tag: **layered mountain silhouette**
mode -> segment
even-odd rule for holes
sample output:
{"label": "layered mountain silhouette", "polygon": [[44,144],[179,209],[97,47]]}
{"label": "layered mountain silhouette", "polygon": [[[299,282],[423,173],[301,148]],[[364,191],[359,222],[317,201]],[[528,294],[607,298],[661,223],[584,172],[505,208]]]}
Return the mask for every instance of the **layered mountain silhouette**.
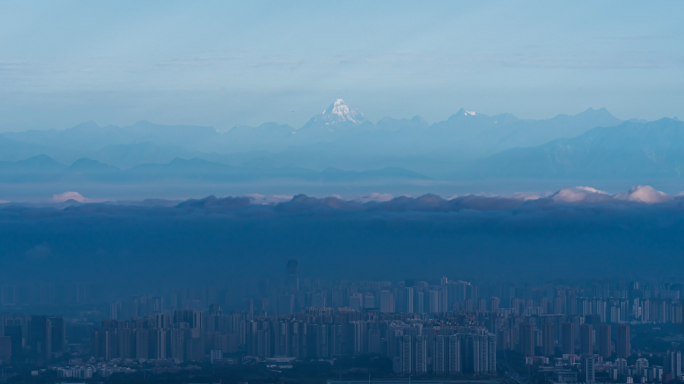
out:
{"label": "layered mountain silhouette", "polygon": [[616,178],[681,177],[684,172],[684,123],[674,119],[666,118],[651,122],[629,121],[614,127],[596,127],[574,138],[554,140],[544,145],[528,148],[518,148],[507,150],[475,163],[467,173],[483,177],[529,177],[533,178],[566,177],[597,178]]}
{"label": "layered mountain silhouette", "polygon": [[36,183],[60,181],[100,182],[111,183],[148,182],[163,180],[186,180],[220,182],[243,182],[261,179],[290,179],[304,181],[347,182],[366,180],[429,180],[427,176],[398,167],[370,170],[359,172],[329,168],[320,172],[308,169],[291,167],[271,168],[242,166],[236,167],[196,158],[190,159],[177,158],[166,164],[142,164],[125,170],[90,159],[84,158],[78,160],[69,166],[63,165],[44,154],[24,160],[15,162],[0,162],[0,183],[10,183],[23,182]]}
{"label": "layered mountain silhouette", "polygon": [[[682,169],[681,122],[675,119],[664,119],[652,122],[623,121],[614,117],[604,108],[587,110],[576,115],[561,115],[545,120],[520,119],[511,114],[487,115],[461,109],[444,121],[429,123],[419,116],[408,119],[384,118],[374,124],[366,119],[362,113],[338,99],[300,128],[274,123],[265,123],[257,127],[237,126],[226,132],[220,132],[212,127],[158,125],[143,121],[130,126],[99,126],[93,122],[84,123],[70,129],[3,133],[0,137],[0,168],[6,180],[63,178],[108,180],[156,177],[226,180],[248,180],[252,178],[290,177],[311,180],[355,180],[389,176],[406,179],[444,178],[555,177],[679,177]],[[45,171],[25,168],[38,157],[45,160]],[[47,157],[57,165],[48,165]]]}

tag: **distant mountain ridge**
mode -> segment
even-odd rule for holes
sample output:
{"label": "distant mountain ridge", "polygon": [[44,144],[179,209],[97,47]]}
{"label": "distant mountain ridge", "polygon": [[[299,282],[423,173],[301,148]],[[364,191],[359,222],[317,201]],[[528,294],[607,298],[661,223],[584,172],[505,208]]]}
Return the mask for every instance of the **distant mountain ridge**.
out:
{"label": "distant mountain ridge", "polygon": [[[143,121],[125,127],[109,126],[101,127],[93,122],[87,122],[62,131],[52,130],[3,133],[0,142],[0,160],[15,161],[45,153],[64,162],[71,162],[81,157],[87,157],[124,168],[148,162],[163,162],[178,157],[197,157],[218,161],[217,155],[265,151],[275,153],[294,151],[301,153],[323,151],[358,157],[382,155],[438,155],[449,157],[480,157],[517,146],[534,146],[559,138],[575,136],[597,126],[613,126],[621,122],[604,109],[595,110],[591,109],[574,116],[562,115],[546,120],[521,120],[510,114],[489,116],[461,109],[445,121],[429,124],[419,116],[409,119],[384,118],[374,124],[366,120],[362,113],[346,105],[342,99],[337,99],[321,114],[313,117],[300,129],[274,123],[265,123],[257,127],[237,126],[223,134],[213,127],[158,125]],[[344,165],[328,163],[319,168]]]}
{"label": "distant mountain ridge", "polygon": [[[101,127],[93,122],[87,122],[66,130],[11,132],[0,135],[0,161],[15,162],[44,154],[62,164],[70,164],[84,157],[135,174],[135,167],[170,164],[176,159],[198,159],[234,168],[231,172],[250,170],[271,178],[289,172],[297,177],[305,177],[296,170],[308,170],[324,176],[327,169],[342,169],[352,172],[397,168],[426,177],[438,179],[468,177],[533,177],[599,175],[612,172],[616,175],[670,175],[662,177],[678,177],[680,171],[677,150],[666,141],[652,142],[648,151],[642,151],[623,162],[633,164],[631,172],[614,165],[609,172],[605,166],[633,146],[649,141],[648,135],[641,137],[638,129],[609,129],[617,127],[633,127],[651,123],[632,120],[625,122],[613,116],[605,108],[595,109],[590,108],[576,115],[560,115],[546,120],[524,120],[510,114],[486,115],[462,108],[445,120],[430,124],[418,115],[408,119],[383,118],[374,124],[366,120],[361,112],[346,105],[342,99],[337,99],[320,114],[314,116],[300,129],[271,122],[255,127],[237,126],[224,133],[210,127],[181,125],[177,126],[159,125],[144,121],[125,127],[109,126]],[[611,142],[620,143],[615,147],[582,146],[576,140],[586,140],[588,132],[611,132]],[[645,153],[667,153],[666,160],[654,162]],[[602,156],[608,156],[599,167],[598,159]],[[569,142],[574,152],[563,149]]]}
{"label": "distant mountain ridge", "polygon": [[84,158],[78,160],[69,166],[64,165],[45,155],[41,155],[16,162],[0,162],[0,183],[17,183],[26,182],[35,183],[64,181],[127,183],[128,182],[150,182],[160,180],[186,180],[222,182],[241,182],[262,179],[292,179],[304,181],[349,182],[364,180],[429,180],[427,176],[401,168],[390,168],[370,170],[359,172],[329,168],[321,172],[308,169],[291,167],[276,168],[236,167],[196,158],[190,159],[177,158],[166,164],[142,164],[125,170],[90,159]]}
{"label": "distant mountain ridge", "polygon": [[628,121],[613,127],[596,127],[574,138],[554,140],[541,146],[510,149],[474,163],[466,174],[478,177],[512,177],[545,178],[554,177],[607,178],[681,177],[684,173],[684,122],[674,119],[665,118],[651,122]]}

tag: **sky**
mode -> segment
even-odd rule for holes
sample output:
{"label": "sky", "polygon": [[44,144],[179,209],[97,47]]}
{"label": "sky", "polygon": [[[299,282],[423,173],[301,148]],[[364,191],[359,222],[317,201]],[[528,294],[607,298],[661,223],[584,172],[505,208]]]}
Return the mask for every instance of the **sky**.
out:
{"label": "sky", "polygon": [[374,121],[388,115],[397,118],[421,115],[430,122],[444,120],[462,107],[488,114],[509,112],[523,118],[547,118],[562,113],[574,114],[591,107],[605,107],[619,118],[654,119],[684,115],[684,29],[681,25],[684,3],[671,1],[652,2],[434,1],[429,3],[389,1],[298,2],[158,1],[128,1],[106,2],[67,1],[53,2],[13,1],[0,3],[0,131],[66,128],[91,119],[101,125],[127,125],[142,120],[163,124],[211,125],[224,130],[238,124],[255,125],[271,121],[299,127],[339,97]]}

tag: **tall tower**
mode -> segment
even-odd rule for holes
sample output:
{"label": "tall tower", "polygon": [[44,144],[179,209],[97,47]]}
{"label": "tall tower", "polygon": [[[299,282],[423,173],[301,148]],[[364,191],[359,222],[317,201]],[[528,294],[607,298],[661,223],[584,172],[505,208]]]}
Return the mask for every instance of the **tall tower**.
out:
{"label": "tall tower", "polygon": [[298,271],[298,261],[293,259],[289,259],[287,263],[287,268],[286,283],[288,288],[295,291],[299,290]]}

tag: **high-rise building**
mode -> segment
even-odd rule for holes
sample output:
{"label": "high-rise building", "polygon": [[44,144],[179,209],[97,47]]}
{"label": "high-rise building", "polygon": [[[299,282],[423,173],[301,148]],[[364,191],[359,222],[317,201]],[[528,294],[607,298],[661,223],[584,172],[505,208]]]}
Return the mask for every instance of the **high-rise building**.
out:
{"label": "high-rise building", "polygon": [[553,322],[547,322],[543,326],[542,333],[543,355],[549,357],[555,355],[555,328]]}
{"label": "high-rise building", "polygon": [[580,353],[584,355],[589,355],[593,354],[593,325],[584,323],[580,327]]}
{"label": "high-rise building", "polygon": [[292,315],[294,312],[294,294],[283,294],[278,297],[278,315]]}
{"label": "high-rise building", "polygon": [[134,330],[129,328],[122,328],[117,330],[117,338],[116,342],[118,351],[117,357],[125,359],[128,358],[135,358],[135,347]]}
{"label": "high-rise building", "polygon": [[177,359],[182,361],[185,360],[185,343],[187,331],[186,329],[171,329],[170,332],[170,337],[169,341],[171,354],[170,355],[171,358]]}
{"label": "high-rise building", "polygon": [[382,290],[380,293],[380,312],[387,313],[393,313],[394,311],[394,300],[392,292],[388,290]]}
{"label": "high-rise building", "polygon": [[629,325],[625,324],[618,324],[617,329],[616,356],[620,358],[625,358],[625,359],[631,355],[630,333],[630,329]]}
{"label": "high-rise building", "polygon": [[413,364],[413,345],[411,336],[405,335],[407,336],[401,336],[399,342],[399,346],[398,367],[395,367],[395,372],[401,375],[409,375],[414,371],[412,370]]}
{"label": "high-rise building", "polygon": [[585,383],[595,383],[595,362],[593,354],[586,354],[582,355],[581,362],[581,367],[582,379],[581,381]]}
{"label": "high-rise building", "polygon": [[[326,308],[326,298],[325,294],[321,292],[317,292],[312,296],[311,303],[311,307],[318,308]],[[364,300],[364,304],[366,308],[375,308],[375,297],[371,294],[367,294]]]}
{"label": "high-rise building", "polygon": [[167,329],[171,327],[171,318],[169,314],[163,313],[159,313],[155,315],[156,327],[154,328],[163,329]]}
{"label": "high-rise building", "polygon": [[203,311],[193,311],[192,315],[192,319],[191,328],[198,330],[199,333],[203,332],[206,327],[206,323],[205,314]]}
{"label": "high-rise building", "polygon": [[609,358],[612,354],[611,331],[611,325],[603,323],[599,325],[597,339],[599,356],[603,357],[605,359]]}
{"label": "high-rise building", "polygon": [[217,304],[210,304],[209,307],[208,311],[208,315],[219,315],[222,313],[222,309],[221,305]]}
{"label": "high-rise building", "polygon": [[151,341],[150,338],[150,331],[147,329],[135,329],[135,357],[138,359],[144,358],[146,359],[150,357],[149,349]]}
{"label": "high-rise building", "polygon": [[575,352],[574,324],[569,322],[565,322],[561,324],[561,345],[563,354],[574,354]]}
{"label": "high-rise building", "polygon": [[529,357],[534,356],[534,350],[535,346],[534,339],[534,324],[525,322],[520,324],[520,340],[521,352],[525,357]]}
{"label": "high-rise building", "polygon": [[450,335],[448,342],[448,370],[449,374],[456,374],[461,373],[462,369],[461,362],[461,344],[458,335]]}
{"label": "high-rise building", "polygon": [[[586,315],[585,318],[585,323],[587,324],[591,324],[594,328],[598,328],[598,327],[600,324],[600,316],[595,314],[591,315]],[[587,306],[588,304],[588,300],[584,300],[587,301]]]}
{"label": "high-rise building", "polygon": [[50,323],[51,331],[51,352],[56,353],[60,353],[64,352],[66,345],[66,333],[65,322],[63,317],[59,316],[60,317],[49,317],[48,319]]}
{"label": "high-rise building", "polygon": [[671,376],[669,377],[673,380],[678,380],[678,378],[682,376],[681,356],[681,352],[677,350],[669,350],[666,357],[664,361],[664,373]]}
{"label": "high-rise building", "polygon": [[420,375],[427,374],[428,370],[428,366],[427,341],[426,336],[423,335],[415,337],[415,374]]}
{"label": "high-rise building", "polygon": [[638,358],[635,363],[636,372],[640,375],[646,377],[647,375],[648,374],[644,375],[644,369],[649,368],[649,364],[648,359],[644,358]]}
{"label": "high-rise building", "polygon": [[433,371],[435,374],[442,375],[448,372],[447,368],[448,344],[448,336],[444,335],[437,335],[435,338],[433,358]]}
{"label": "high-rise building", "polygon": [[362,354],[367,352],[368,346],[368,323],[365,321],[358,321],[350,323],[353,327],[354,335],[354,354]]}
{"label": "high-rise building", "polygon": [[103,327],[98,329],[94,329],[91,333],[91,353],[96,359],[101,358],[105,360],[109,360],[116,357],[117,345],[115,337],[116,335],[114,328],[108,327]]}
{"label": "high-rise building", "polygon": [[21,358],[22,354],[22,347],[23,343],[22,341],[23,337],[21,325],[6,325],[4,328],[4,336],[10,337],[11,343],[11,354],[12,360],[16,361],[17,359]]}
{"label": "high-rise building", "polygon": [[424,292],[418,291],[419,292],[414,292],[414,299],[413,312],[418,313],[425,313],[425,296]]}
{"label": "high-rise building", "polygon": [[495,312],[499,310],[501,300],[497,297],[491,297],[490,300],[490,310],[491,312]]}
{"label": "high-rise building", "polygon": [[151,331],[150,336],[150,341],[151,349],[149,352],[152,358],[161,359],[166,359],[169,354],[167,353],[168,349],[168,333],[169,333],[168,329],[156,329]]}
{"label": "high-rise building", "polygon": [[10,336],[0,336],[0,362],[4,362],[3,363],[11,361],[12,353],[12,341]]}
{"label": "high-rise building", "polygon": [[363,301],[363,295],[360,293],[355,293],[349,297],[349,307],[353,310],[359,311],[362,309]]}
{"label": "high-rise building", "polygon": [[293,259],[289,259],[287,263],[287,267],[286,282],[288,288],[295,291],[299,289],[298,268],[298,261]]}
{"label": "high-rise building", "polygon": [[45,361],[50,359],[52,351],[52,345],[51,347],[52,338],[51,334],[52,328],[49,320],[47,316],[41,315],[37,316],[35,315],[31,317],[31,321],[29,329],[29,341],[32,355],[40,359]]}
{"label": "high-rise building", "polygon": [[619,375],[626,375],[627,373],[627,363],[626,359],[622,358],[617,358],[614,363]]}
{"label": "high-rise building", "polygon": [[462,372],[472,374],[489,374],[496,371],[496,339],[495,335],[478,333],[478,334],[469,333],[460,335],[462,359]]}
{"label": "high-rise building", "polygon": [[435,290],[431,290],[427,293],[429,294],[429,312],[431,313],[435,313],[439,312],[440,308],[439,295],[439,291]]}
{"label": "high-rise building", "polygon": [[413,287],[405,287],[404,290],[404,311],[407,313],[414,313],[414,294]]}

